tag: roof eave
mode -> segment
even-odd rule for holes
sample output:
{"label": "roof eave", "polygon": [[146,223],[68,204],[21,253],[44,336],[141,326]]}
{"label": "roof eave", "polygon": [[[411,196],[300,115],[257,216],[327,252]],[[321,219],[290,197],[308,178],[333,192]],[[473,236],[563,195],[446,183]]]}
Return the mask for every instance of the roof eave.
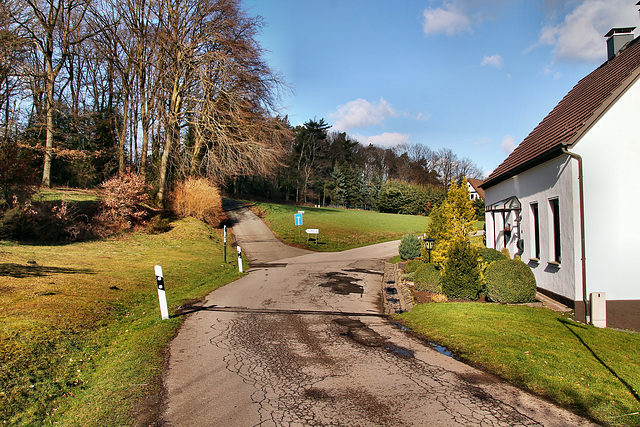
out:
{"label": "roof eave", "polygon": [[563,154],[561,149],[567,146],[564,144],[560,144],[532,159],[492,179],[492,180],[483,182],[480,187],[486,191],[488,189],[527,170],[542,164]]}
{"label": "roof eave", "polygon": [[568,148],[574,148],[581,138],[588,133],[591,128],[599,121],[601,117],[605,115],[607,111],[611,109],[615,104],[640,78],[640,66],[634,70],[624,82],[618,86],[604,102],[594,112],[584,123],[572,138],[569,139],[564,145]]}
{"label": "roof eave", "polygon": [[522,172],[545,162],[562,154],[562,148],[567,148],[572,149],[582,138],[617,101],[630,88],[640,79],[640,67],[638,67],[609,95],[593,113],[576,131],[571,137],[536,157],[490,180],[484,182],[479,186],[485,190]]}

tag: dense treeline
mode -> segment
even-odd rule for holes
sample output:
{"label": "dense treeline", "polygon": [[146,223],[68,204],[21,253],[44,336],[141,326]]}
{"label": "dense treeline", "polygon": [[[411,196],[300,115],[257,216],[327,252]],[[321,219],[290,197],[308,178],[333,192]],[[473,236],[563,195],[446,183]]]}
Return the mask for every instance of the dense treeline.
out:
{"label": "dense treeline", "polygon": [[435,152],[420,144],[390,149],[362,145],[344,133],[329,132],[330,126],[323,120],[311,120],[295,129],[278,113],[275,102],[285,85],[264,61],[262,50],[255,38],[263,23],[243,11],[240,0],[7,0],[0,4],[0,203],[7,207],[27,195],[19,191],[34,184],[94,187],[108,179],[134,171],[153,188],[156,203],[163,206],[174,183],[201,176],[238,194],[250,194],[290,202],[370,208],[391,212],[425,213],[439,201],[452,178],[481,175],[478,169],[469,159],[460,159],[447,148]]}
{"label": "dense treeline", "polygon": [[36,172],[17,175],[0,170],[0,176],[14,177],[2,183],[4,191],[36,180],[45,185],[93,186],[117,174],[123,175],[128,170],[138,172],[155,188],[158,202],[163,204],[170,183],[188,176],[203,176],[219,183],[230,177],[240,175],[267,176],[282,157],[284,141],[292,137],[285,120],[275,114],[274,102],[283,84],[265,63],[255,37],[261,26],[261,20],[246,15],[238,0],[10,0],[0,4],[0,157],[13,159],[13,165],[3,163],[0,168]]}
{"label": "dense treeline", "polygon": [[237,194],[263,197],[273,200],[321,205],[335,205],[355,208],[376,209],[382,212],[414,214],[426,214],[443,200],[451,181],[468,177],[481,178],[482,172],[470,159],[460,159],[449,149],[432,150],[427,146],[416,144],[386,148],[362,145],[345,133],[330,131],[330,125],[323,120],[312,119],[294,129],[294,137],[285,146],[285,155],[275,175],[267,178],[243,177],[236,178],[229,182],[229,188]]}

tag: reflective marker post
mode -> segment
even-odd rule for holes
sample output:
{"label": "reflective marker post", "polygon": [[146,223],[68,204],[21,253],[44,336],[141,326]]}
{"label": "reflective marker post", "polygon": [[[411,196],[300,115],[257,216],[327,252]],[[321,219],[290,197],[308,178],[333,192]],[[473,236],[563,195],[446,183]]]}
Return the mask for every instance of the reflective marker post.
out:
{"label": "reflective marker post", "polygon": [[157,289],[159,300],[161,314],[161,318],[164,320],[169,319],[168,309],[167,304],[166,295],[163,277],[162,267],[156,264],[155,268],[155,272],[157,284]]}
{"label": "reflective marker post", "polygon": [[224,225],[224,262],[226,265],[227,261],[227,227],[228,226]]}
{"label": "reflective marker post", "polygon": [[240,274],[241,273],[243,272],[243,267],[241,253],[241,247],[239,246],[237,246],[238,260],[238,265]]}

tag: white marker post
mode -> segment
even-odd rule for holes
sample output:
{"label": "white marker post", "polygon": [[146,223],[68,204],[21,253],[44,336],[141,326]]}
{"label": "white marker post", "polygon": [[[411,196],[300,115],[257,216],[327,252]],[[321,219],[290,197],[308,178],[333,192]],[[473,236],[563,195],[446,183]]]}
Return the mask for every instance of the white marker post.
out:
{"label": "white marker post", "polygon": [[155,272],[157,284],[157,288],[159,300],[161,314],[161,318],[164,320],[169,319],[168,309],[167,304],[166,295],[163,277],[162,267],[156,264],[155,268]]}
{"label": "white marker post", "polygon": [[224,262],[226,265],[227,261],[227,227],[228,226],[224,225]]}
{"label": "white marker post", "polygon": [[241,247],[239,246],[237,246],[238,260],[239,273],[243,273],[243,267],[241,253]]}

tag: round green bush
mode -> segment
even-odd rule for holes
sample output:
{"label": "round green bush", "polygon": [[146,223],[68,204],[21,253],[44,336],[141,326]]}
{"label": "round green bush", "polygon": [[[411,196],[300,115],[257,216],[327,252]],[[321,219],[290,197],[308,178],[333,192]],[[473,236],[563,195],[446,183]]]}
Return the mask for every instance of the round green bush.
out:
{"label": "round green bush", "polygon": [[441,293],[441,278],[440,271],[436,268],[435,264],[421,262],[414,274],[414,283],[417,290],[427,291],[437,293]]}
{"label": "round green bush", "polygon": [[486,247],[479,247],[479,254],[482,262],[491,263],[495,261],[508,259],[503,253],[495,249]]}
{"label": "round green bush", "polygon": [[530,268],[523,262],[519,260],[504,259],[493,262],[486,268],[485,273],[487,298],[492,301],[503,303],[523,303],[535,301],[536,291],[536,283],[535,278]]}
{"label": "round green bush", "polygon": [[403,237],[399,246],[399,254],[403,260],[409,260],[420,257],[421,253],[421,244],[417,236],[412,233],[408,234]]}
{"label": "round green bush", "polygon": [[411,260],[409,260],[405,263],[404,272],[407,273],[412,273],[416,271],[422,264],[426,264],[421,260],[415,259]]}

